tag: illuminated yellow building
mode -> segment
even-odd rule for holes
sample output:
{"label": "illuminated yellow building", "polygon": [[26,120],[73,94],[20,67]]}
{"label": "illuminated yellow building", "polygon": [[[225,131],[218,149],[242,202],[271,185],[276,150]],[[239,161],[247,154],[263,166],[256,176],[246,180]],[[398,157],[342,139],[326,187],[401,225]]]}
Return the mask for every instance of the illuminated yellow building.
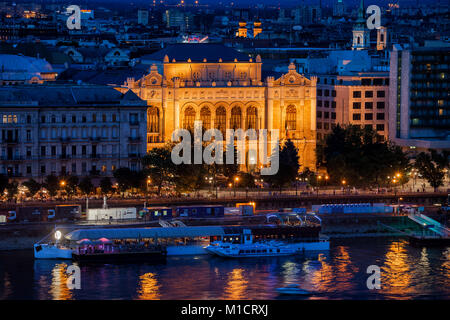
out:
{"label": "illuminated yellow building", "polygon": [[129,88],[148,103],[147,124],[147,149],[161,146],[170,141],[172,133],[177,128],[193,128],[195,120],[201,120],[205,129],[215,128],[221,130],[225,138],[226,129],[278,129],[281,142],[289,137],[299,149],[300,162],[303,167],[315,169],[316,159],[315,151],[316,143],[316,78],[308,79],[297,73],[294,64],[289,65],[288,72],[277,79],[271,76],[262,79],[262,62],[259,55],[254,59],[225,46],[214,44],[175,44],[147,57],[147,62],[152,64],[149,74],[138,80],[131,78],[119,90],[125,92]]}
{"label": "illuminated yellow building", "polygon": [[261,22],[260,21],[256,21],[254,22],[253,33],[253,37],[255,37],[259,34],[263,32],[262,31]]}
{"label": "illuminated yellow building", "polygon": [[237,36],[240,37],[246,38],[247,36],[247,23],[245,22],[239,22],[239,27],[238,31]]}

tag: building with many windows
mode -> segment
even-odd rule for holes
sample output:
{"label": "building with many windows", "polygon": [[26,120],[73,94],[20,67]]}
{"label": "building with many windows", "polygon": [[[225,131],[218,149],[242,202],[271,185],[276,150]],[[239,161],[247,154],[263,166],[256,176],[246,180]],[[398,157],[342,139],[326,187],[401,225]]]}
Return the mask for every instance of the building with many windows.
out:
{"label": "building with many windows", "polygon": [[366,72],[353,75],[318,75],[317,92],[317,141],[325,140],[326,137],[337,124],[344,125],[352,124],[364,127],[370,127],[386,140],[388,137],[388,125],[389,115],[388,111],[389,83],[389,77],[387,72],[373,73]]}
{"label": "building with many windows", "polygon": [[71,174],[81,176],[91,175],[96,176],[111,176],[115,168],[126,167],[137,171],[140,167],[140,158],[146,151],[146,137],[147,104],[130,91],[123,94],[110,87],[59,85],[24,85],[0,87],[1,142],[0,146],[1,156],[0,173],[24,179],[33,178],[41,180],[48,175],[65,175]]}
{"label": "building with many windows", "polygon": [[421,47],[406,48],[396,45],[391,53],[390,68],[390,94],[389,101],[391,118],[390,125],[390,138],[398,144],[404,147],[426,149],[450,149],[450,101],[449,97],[450,83],[449,79],[450,73],[450,45],[442,43],[437,45],[430,42]]}
{"label": "building with many windows", "polygon": [[180,128],[192,129],[195,120],[201,120],[205,129],[214,128],[221,130],[225,136],[225,129],[278,129],[281,140],[288,138],[292,140],[298,148],[302,167],[316,168],[316,156],[315,152],[316,140],[316,79],[303,76],[296,72],[294,63],[289,66],[288,72],[277,78],[270,76],[263,78],[261,68],[262,62],[259,56],[254,59],[231,48],[215,44],[177,44],[168,46],[160,51],[145,57],[146,61],[153,62],[149,74],[140,79],[129,79],[122,88],[116,88],[123,92],[130,89],[148,103],[147,128],[148,149],[162,145],[170,140],[173,130]]}
{"label": "building with many windows", "polygon": [[344,125],[354,124],[363,127],[370,126],[381,136],[388,140],[389,130],[389,74],[387,66],[383,66],[384,60],[369,55],[367,50],[338,50],[326,52],[312,53],[310,57],[302,61],[304,73],[317,77],[317,91],[316,95],[317,101],[317,139],[320,144],[337,124]]}

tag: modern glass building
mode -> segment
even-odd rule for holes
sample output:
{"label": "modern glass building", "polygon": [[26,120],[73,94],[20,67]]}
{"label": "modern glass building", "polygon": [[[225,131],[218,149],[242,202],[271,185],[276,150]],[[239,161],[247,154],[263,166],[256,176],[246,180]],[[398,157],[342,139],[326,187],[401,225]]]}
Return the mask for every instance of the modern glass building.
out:
{"label": "modern glass building", "polygon": [[405,147],[427,149],[450,149],[450,83],[449,79],[450,73],[450,45],[441,43],[437,46],[432,42],[419,47],[405,49],[396,44],[391,54],[390,67],[390,84],[389,93],[390,116],[389,127],[390,139]]}

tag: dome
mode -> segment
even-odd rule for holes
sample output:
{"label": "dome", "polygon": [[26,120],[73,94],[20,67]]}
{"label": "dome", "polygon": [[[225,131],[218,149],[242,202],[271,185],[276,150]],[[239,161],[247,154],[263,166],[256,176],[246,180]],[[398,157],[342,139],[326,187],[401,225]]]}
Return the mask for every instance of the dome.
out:
{"label": "dome", "polygon": [[45,60],[26,56],[18,55],[0,54],[0,70],[2,75],[0,78],[4,80],[19,80],[26,81],[35,78],[42,79],[42,73],[54,73],[52,66]]}
{"label": "dome", "polygon": [[18,55],[0,54],[0,69],[6,72],[24,72],[24,71],[32,73],[37,73],[54,72],[52,67],[46,60],[36,58]]}

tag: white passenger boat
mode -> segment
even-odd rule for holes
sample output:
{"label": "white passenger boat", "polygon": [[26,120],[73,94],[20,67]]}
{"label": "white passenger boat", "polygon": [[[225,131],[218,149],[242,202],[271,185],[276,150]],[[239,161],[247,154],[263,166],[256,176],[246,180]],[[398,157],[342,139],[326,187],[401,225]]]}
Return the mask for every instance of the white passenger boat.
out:
{"label": "white passenger boat", "polygon": [[[72,249],[61,244],[60,241],[62,237],[61,231],[57,230],[53,233],[52,233],[34,245],[34,255],[35,259],[72,259],[72,255],[73,251]],[[56,242],[43,243],[43,242],[54,235]]]}
{"label": "white passenger boat", "polygon": [[73,250],[56,244],[42,244],[38,243],[34,245],[34,255],[35,259],[72,259],[72,256]]}
{"label": "white passenger boat", "polygon": [[299,241],[293,242],[273,241],[253,241],[253,236],[250,229],[244,229],[243,232],[242,242],[238,243],[233,243],[217,241],[206,247],[206,249],[209,253],[224,257],[233,258],[258,257],[285,256],[300,254],[304,253],[307,251],[324,251],[329,250],[329,242],[327,238],[320,238],[314,241]]}

